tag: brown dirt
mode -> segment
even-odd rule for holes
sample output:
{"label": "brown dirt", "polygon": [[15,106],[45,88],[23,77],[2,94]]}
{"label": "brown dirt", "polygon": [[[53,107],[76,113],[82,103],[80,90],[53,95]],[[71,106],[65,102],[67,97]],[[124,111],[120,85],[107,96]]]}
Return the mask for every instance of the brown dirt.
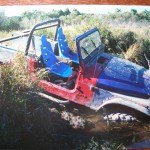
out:
{"label": "brown dirt", "polygon": [[98,149],[111,145],[117,145],[121,144],[125,146],[130,145],[137,142],[148,139],[150,138],[150,123],[125,124],[121,124],[117,125],[113,124],[111,126],[107,126],[106,122],[104,121],[102,116],[102,112],[95,112],[83,106],[75,105],[77,104],[72,103],[66,106],[60,105],[46,101],[38,103],[34,100],[27,103],[27,114],[24,119],[20,117],[18,120],[18,123],[15,128],[21,129],[17,136],[17,140],[12,142],[14,143],[8,145],[7,141],[7,145],[1,142],[0,143],[0,148],[5,148],[33,149],[50,149],[55,150],[53,149],[64,150],[77,150],[84,149],[95,146]]}

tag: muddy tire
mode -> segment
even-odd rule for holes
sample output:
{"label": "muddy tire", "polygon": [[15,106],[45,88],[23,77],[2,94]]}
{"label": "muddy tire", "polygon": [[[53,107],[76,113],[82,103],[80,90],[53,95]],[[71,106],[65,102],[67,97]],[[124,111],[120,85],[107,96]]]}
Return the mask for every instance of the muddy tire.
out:
{"label": "muddy tire", "polygon": [[135,110],[124,106],[118,105],[108,105],[110,106],[105,106],[107,107],[103,108],[103,112],[104,116],[103,114],[104,118],[103,116],[104,120],[105,120],[110,123],[113,122],[120,123],[124,122],[125,123],[129,123],[140,122],[141,118],[143,118],[143,115],[139,112]]}
{"label": "muddy tire", "polygon": [[119,122],[117,123],[124,122],[137,122],[138,120],[134,117],[130,115],[123,113],[124,114],[118,113],[114,113],[107,115],[105,113],[104,117],[104,120],[111,122]]}

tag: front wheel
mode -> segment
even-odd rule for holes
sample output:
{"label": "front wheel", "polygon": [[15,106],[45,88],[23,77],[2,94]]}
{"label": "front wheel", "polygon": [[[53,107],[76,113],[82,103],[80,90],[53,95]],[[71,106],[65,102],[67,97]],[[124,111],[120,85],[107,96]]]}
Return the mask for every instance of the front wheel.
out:
{"label": "front wheel", "polygon": [[105,114],[104,116],[104,120],[108,121],[109,122],[119,122],[117,123],[122,122],[136,122],[139,120],[135,119],[137,118],[130,115],[123,113],[112,113],[110,114]]}
{"label": "front wheel", "polygon": [[125,106],[119,105],[108,105],[104,107],[103,108],[103,115],[104,113],[103,117],[105,121],[110,124],[111,123],[131,123],[140,122],[142,118],[143,119],[144,119],[144,115],[141,113],[131,108]]}

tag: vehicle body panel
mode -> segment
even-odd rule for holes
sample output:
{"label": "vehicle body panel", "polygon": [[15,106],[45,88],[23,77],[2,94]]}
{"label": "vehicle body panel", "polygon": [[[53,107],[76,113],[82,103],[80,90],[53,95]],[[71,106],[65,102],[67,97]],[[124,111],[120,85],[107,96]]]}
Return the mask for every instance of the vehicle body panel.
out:
{"label": "vehicle body panel", "polygon": [[14,55],[15,57],[15,55],[17,51],[14,49],[6,46],[0,45],[0,61],[1,63],[5,63],[10,60]]}
{"label": "vehicle body panel", "polygon": [[138,97],[145,98],[149,98],[150,90],[150,71],[142,67],[127,60],[120,58],[116,57],[112,57],[102,73],[98,78],[97,87],[122,94]]}

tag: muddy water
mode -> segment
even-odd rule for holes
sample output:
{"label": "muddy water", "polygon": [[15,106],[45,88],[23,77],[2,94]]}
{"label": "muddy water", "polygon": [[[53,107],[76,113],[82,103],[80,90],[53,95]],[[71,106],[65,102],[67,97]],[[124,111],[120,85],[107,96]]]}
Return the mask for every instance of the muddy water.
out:
{"label": "muddy water", "polygon": [[94,137],[96,141],[100,142],[102,144],[107,142],[108,143],[112,144],[116,143],[124,145],[126,147],[135,143],[143,141],[150,139],[150,122],[145,123],[143,122],[124,123],[116,123],[118,124],[112,123],[109,125],[103,120],[103,116],[102,112],[97,113],[89,109],[82,106],[75,105],[73,104],[75,106],[71,106],[72,110],[73,113],[75,108],[75,110],[76,110],[74,114],[77,115],[81,115],[88,123],[88,125],[82,130],[83,132],[81,133],[88,135],[86,136]]}

